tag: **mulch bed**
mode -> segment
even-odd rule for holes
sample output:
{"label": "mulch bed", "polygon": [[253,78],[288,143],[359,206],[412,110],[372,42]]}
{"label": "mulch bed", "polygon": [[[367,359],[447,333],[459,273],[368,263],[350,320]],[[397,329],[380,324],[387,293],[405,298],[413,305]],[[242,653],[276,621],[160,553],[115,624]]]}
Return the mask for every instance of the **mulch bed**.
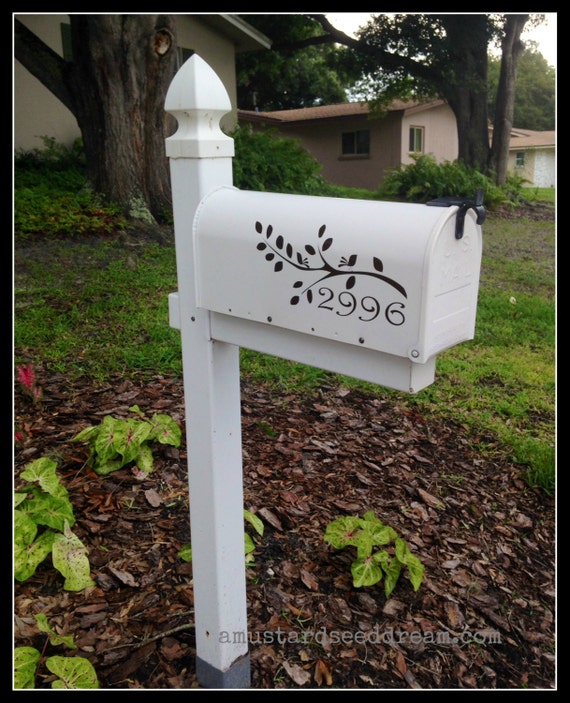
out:
{"label": "mulch bed", "polygon": [[[256,538],[255,565],[248,567],[247,596],[250,637],[263,632],[298,633],[273,642],[251,640],[251,687],[255,689],[555,689],[555,500],[525,486],[522,469],[494,450],[490,438],[474,437],[461,425],[431,421],[392,401],[333,385],[312,396],[283,395],[242,381],[242,422],[245,506],[264,520],[265,534]],[[178,449],[162,446],[154,452],[154,471],[141,479],[128,467],[101,477],[87,467],[84,446],[70,441],[84,427],[101,423],[105,415],[128,418],[130,406],[137,404],[145,414],[166,413],[185,426],[182,381],[158,377],[143,383],[116,377],[101,387],[89,382],[71,387],[67,378],[35,368],[44,399],[36,404],[15,389],[15,424],[25,437],[15,450],[16,477],[27,463],[46,455],[58,460],[58,474],[69,492],[77,520],[73,530],[87,547],[95,586],[79,593],[62,590],[63,579],[47,559],[28,581],[14,584],[14,646],[34,646],[47,655],[65,653],[49,644],[36,625],[34,614],[45,613],[52,628],[74,638],[79,654],[93,662],[102,689],[200,689],[195,673],[192,567],[177,554],[190,541],[185,443]],[[322,538],[328,522],[338,517],[363,514],[370,510],[399,533],[425,565],[424,581],[416,592],[403,574],[388,599],[381,584],[361,589],[352,586],[349,550],[334,551]],[[341,642],[311,639],[311,633],[346,633]],[[35,687],[48,689],[54,677],[43,667]],[[489,453],[484,457],[473,450],[474,443],[486,438]],[[369,641],[358,641],[357,633],[365,633]]]}

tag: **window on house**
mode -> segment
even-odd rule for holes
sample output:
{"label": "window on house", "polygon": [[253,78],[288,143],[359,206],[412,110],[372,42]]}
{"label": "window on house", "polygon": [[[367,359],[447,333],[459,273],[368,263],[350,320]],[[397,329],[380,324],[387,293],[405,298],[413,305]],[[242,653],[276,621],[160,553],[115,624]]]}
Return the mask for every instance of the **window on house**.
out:
{"label": "window on house", "polygon": [[409,134],[409,152],[423,153],[424,133],[424,127],[410,127]]}
{"label": "window on house", "polygon": [[342,155],[368,155],[370,152],[370,134],[369,130],[358,130],[353,132],[346,132],[342,133]]}
{"label": "window on house", "polygon": [[516,152],[515,159],[515,166],[518,167],[524,167],[525,163],[525,152]]}

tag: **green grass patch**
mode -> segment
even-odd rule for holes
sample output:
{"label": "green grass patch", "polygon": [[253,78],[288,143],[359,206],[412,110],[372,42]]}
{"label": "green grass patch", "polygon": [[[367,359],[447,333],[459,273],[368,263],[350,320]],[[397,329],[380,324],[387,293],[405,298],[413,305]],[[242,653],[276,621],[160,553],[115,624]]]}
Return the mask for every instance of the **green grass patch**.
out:
{"label": "green grass patch", "polygon": [[[76,170],[54,176],[52,167],[41,161],[32,178],[34,163],[25,162],[16,179],[16,245],[14,253],[14,339],[16,364],[29,362],[66,375],[71,383],[83,375],[103,382],[116,372],[142,379],[158,374],[178,377],[182,376],[180,333],[169,326],[168,294],[177,290],[175,251],[172,245],[137,239],[132,232],[121,235],[122,221],[106,210],[113,236],[102,236],[96,201],[83,190]],[[438,355],[435,383],[413,396],[331,374],[315,368],[244,349],[240,350],[242,377],[273,388],[284,394],[311,394],[335,383],[408,405],[433,420],[459,422],[469,433],[473,446],[482,454],[498,452],[522,466],[528,482],[552,495],[555,485],[555,341],[555,222],[494,217],[490,212],[483,226],[483,256],[475,338]],[[86,215],[86,225],[80,234],[63,214],[72,196],[78,198],[85,208],[71,208]],[[534,197],[554,201],[554,191],[533,189]],[[367,197],[357,190],[344,192],[354,197]]]}

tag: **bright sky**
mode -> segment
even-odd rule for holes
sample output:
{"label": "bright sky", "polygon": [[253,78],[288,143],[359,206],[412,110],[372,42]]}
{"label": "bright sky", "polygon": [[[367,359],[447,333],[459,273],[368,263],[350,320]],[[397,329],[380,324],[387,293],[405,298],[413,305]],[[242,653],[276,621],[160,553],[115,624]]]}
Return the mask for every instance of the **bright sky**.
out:
{"label": "bright sky", "polygon": [[[546,19],[544,23],[539,27],[535,29],[524,31],[522,37],[523,40],[532,40],[537,42],[539,51],[544,57],[549,65],[556,67],[557,63],[557,13],[545,13]],[[367,23],[371,13],[326,13],[327,17],[332,24],[339,29],[350,35],[361,26]]]}

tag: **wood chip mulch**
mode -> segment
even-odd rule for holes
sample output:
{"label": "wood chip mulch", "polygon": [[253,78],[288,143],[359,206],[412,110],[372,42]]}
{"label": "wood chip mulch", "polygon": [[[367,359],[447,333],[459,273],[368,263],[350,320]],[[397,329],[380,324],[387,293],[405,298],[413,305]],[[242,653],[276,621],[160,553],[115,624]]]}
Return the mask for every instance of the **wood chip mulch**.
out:
{"label": "wood chip mulch", "polygon": [[[332,384],[307,397],[283,394],[242,381],[242,433],[245,507],[259,516],[266,527],[263,537],[256,536],[255,563],[247,569],[252,689],[554,689],[556,686],[555,500],[527,487],[522,478],[522,469],[494,450],[490,438],[473,437],[464,426],[433,421],[394,401]],[[129,407],[136,404],[149,416],[156,412],[169,414],[184,427],[184,400],[181,380],[156,377],[146,382],[117,378],[103,386],[70,384],[66,377],[36,369],[44,400],[34,404],[16,388],[14,425],[25,436],[15,449],[16,486],[19,472],[31,461],[47,455],[58,461],[58,474],[71,495],[77,521],[73,529],[88,548],[94,586],[80,593],[62,590],[63,579],[48,560],[24,583],[14,582],[14,646],[35,646],[45,656],[62,653],[40,633],[33,614],[45,613],[53,630],[73,637],[78,650],[65,653],[89,658],[96,670],[101,689],[196,689],[192,566],[177,555],[185,543],[190,543],[186,450],[162,446],[154,452],[154,471],[141,479],[128,467],[107,476],[96,475],[87,465],[85,448],[71,440],[84,427],[101,423],[105,415],[130,417]],[[371,510],[408,542],[425,566],[424,581],[417,592],[403,574],[387,600],[382,585],[359,589],[352,585],[349,550],[335,551],[322,539],[329,521]],[[36,688],[50,688],[54,676],[41,666]],[[287,633],[279,641],[255,640],[256,633]],[[484,458],[472,448],[486,438],[488,452]]]}

